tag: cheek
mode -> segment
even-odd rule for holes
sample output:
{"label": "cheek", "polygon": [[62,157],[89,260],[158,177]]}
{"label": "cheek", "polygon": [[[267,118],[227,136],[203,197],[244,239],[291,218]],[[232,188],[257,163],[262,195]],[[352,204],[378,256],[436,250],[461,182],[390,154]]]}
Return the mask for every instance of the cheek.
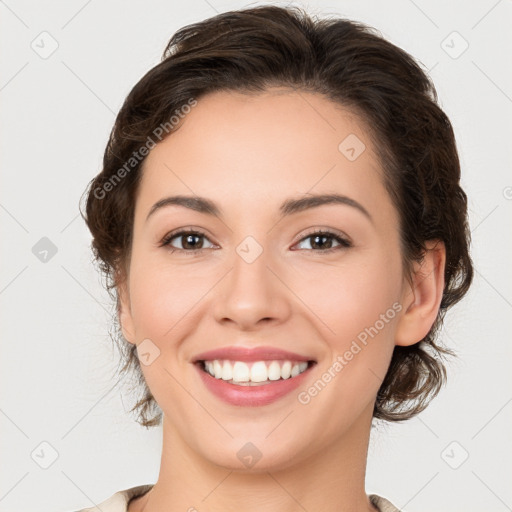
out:
{"label": "cheek", "polygon": [[[300,278],[294,277],[294,290],[314,316],[324,338],[329,339],[332,348],[341,350],[347,342],[355,338],[362,332],[376,323],[381,326],[380,318],[389,310],[386,326],[393,326],[396,312],[393,306],[400,297],[401,285],[401,264],[398,255],[386,257],[384,253],[373,255],[355,255],[341,265],[302,264],[302,268],[294,267]],[[393,330],[386,327],[386,336]]]}
{"label": "cheek", "polygon": [[308,388],[301,389],[298,398],[299,403],[319,413],[315,416],[322,419],[322,429],[335,435],[341,431],[340,424],[359,415],[374,402],[376,394],[386,374],[393,351],[395,327],[402,307],[399,302],[401,273],[400,262],[391,263],[388,259],[385,265],[350,265],[350,271],[331,272],[330,277],[312,279],[307,293],[309,307],[322,322],[315,322],[319,327],[326,356],[322,359],[317,372],[317,380]]}
{"label": "cheek", "polygon": [[[153,345],[148,345],[154,360],[149,364],[141,364],[141,368],[148,386],[159,404],[168,404],[173,402],[169,397],[174,397],[174,402],[187,401],[187,395],[181,395],[180,386],[175,385],[175,380],[171,377],[177,374],[181,365],[187,366],[181,352],[182,340],[186,340],[193,330],[201,321],[201,313],[202,300],[217,280],[210,273],[197,272],[182,265],[170,265],[168,261],[152,259],[146,255],[139,257],[134,254],[132,258],[130,286],[131,309],[137,343],[150,339]],[[195,267],[199,270],[200,266]]]}
{"label": "cheek", "polygon": [[[303,389],[303,403],[315,402],[314,407],[329,409],[335,404],[346,412],[351,411],[355,416],[372,402],[385,376],[393,352],[395,327],[402,306],[399,302],[402,276],[400,254],[390,251],[388,256],[383,251],[357,255],[343,266],[324,266],[323,271],[310,272],[308,280],[304,280],[296,294],[304,299],[315,318],[323,345],[326,355],[318,369],[321,382],[313,389]],[[334,418],[329,425],[335,433],[339,426]],[[301,269],[301,275],[308,275],[305,269]],[[326,385],[326,392],[320,390]]]}
{"label": "cheek", "polygon": [[170,264],[168,260],[160,255],[156,258],[146,255],[140,255],[133,254],[130,276],[130,288],[131,310],[138,341],[147,338],[152,339],[157,345],[163,343],[159,340],[164,339],[168,340],[177,338],[186,325],[190,325],[201,306],[201,301],[213,286],[218,278],[202,266],[191,263],[177,264]]}

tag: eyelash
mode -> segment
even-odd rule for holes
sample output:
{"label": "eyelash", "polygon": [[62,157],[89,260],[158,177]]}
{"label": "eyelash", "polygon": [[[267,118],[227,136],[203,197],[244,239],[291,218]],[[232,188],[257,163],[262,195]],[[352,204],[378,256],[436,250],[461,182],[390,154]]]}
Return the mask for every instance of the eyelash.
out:
{"label": "eyelash", "polygon": [[[332,238],[341,245],[324,250],[309,249],[310,252],[331,253],[335,251],[349,248],[353,246],[353,244],[339,233],[334,232],[327,230],[317,229],[308,233],[300,239],[297,243],[301,242],[316,235],[325,235],[330,238]],[[170,233],[165,236],[160,244],[160,247],[168,247],[168,250],[172,253],[177,251],[187,253],[192,256],[197,255],[210,248],[201,248],[196,250],[192,249],[182,249],[169,246],[172,240],[181,236],[192,235],[202,236],[208,238],[206,234],[198,230],[181,230],[179,231]]]}

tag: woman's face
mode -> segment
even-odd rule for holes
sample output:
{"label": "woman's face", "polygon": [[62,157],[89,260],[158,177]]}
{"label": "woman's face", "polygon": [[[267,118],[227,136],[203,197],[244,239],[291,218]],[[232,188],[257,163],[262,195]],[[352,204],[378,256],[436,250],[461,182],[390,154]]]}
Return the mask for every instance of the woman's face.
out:
{"label": "woman's face", "polygon": [[[253,96],[221,91],[200,99],[182,121],[178,130],[154,148],[147,157],[136,202],[128,294],[123,294],[121,319],[124,336],[137,346],[147,384],[165,415],[164,428],[172,433],[173,439],[206,460],[225,467],[242,468],[260,457],[255,469],[286,467],[328,448],[336,450],[357,429],[370,423],[375,397],[389,364],[408,291],[402,269],[397,214],[382,182],[382,173],[368,135],[359,120],[320,95],[281,89]],[[201,197],[216,205],[217,215],[171,202],[154,209],[154,204],[173,196]],[[343,197],[335,202],[300,203],[322,195]],[[206,373],[199,361],[207,358],[219,378]],[[286,378],[291,368],[304,369],[302,361],[310,361],[305,372]],[[234,348],[246,351],[205,355],[209,351]],[[194,231],[198,234],[173,236],[180,231]],[[230,382],[230,369],[236,373],[237,384]],[[247,373],[257,382],[247,386]],[[283,209],[282,204],[300,202]]]}

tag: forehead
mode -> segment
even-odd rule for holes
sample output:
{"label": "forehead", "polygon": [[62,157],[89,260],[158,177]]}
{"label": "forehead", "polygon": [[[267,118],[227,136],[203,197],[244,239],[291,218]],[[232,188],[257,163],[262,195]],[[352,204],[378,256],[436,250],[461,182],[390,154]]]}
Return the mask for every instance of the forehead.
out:
{"label": "forehead", "polygon": [[244,208],[268,206],[273,202],[281,203],[282,197],[299,194],[333,192],[342,193],[363,203],[382,202],[385,191],[382,181],[382,172],[369,135],[362,121],[352,112],[318,94],[281,88],[274,88],[265,92],[251,95],[225,91],[212,93],[201,98],[180,121],[177,130],[153,148],[144,163],[137,208],[147,212],[153,203],[168,193],[193,194],[226,200]]}

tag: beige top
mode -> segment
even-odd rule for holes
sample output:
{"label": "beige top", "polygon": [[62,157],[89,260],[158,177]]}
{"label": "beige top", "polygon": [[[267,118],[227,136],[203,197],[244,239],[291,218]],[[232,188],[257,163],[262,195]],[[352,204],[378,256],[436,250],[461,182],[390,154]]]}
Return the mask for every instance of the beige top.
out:
{"label": "beige top", "polygon": [[[128,505],[131,500],[143,495],[153,487],[153,484],[146,484],[119,491],[106,500],[94,507],[85,508],[75,512],[126,512],[128,508]],[[386,499],[376,495],[369,495],[370,502],[381,512],[402,512]]]}

